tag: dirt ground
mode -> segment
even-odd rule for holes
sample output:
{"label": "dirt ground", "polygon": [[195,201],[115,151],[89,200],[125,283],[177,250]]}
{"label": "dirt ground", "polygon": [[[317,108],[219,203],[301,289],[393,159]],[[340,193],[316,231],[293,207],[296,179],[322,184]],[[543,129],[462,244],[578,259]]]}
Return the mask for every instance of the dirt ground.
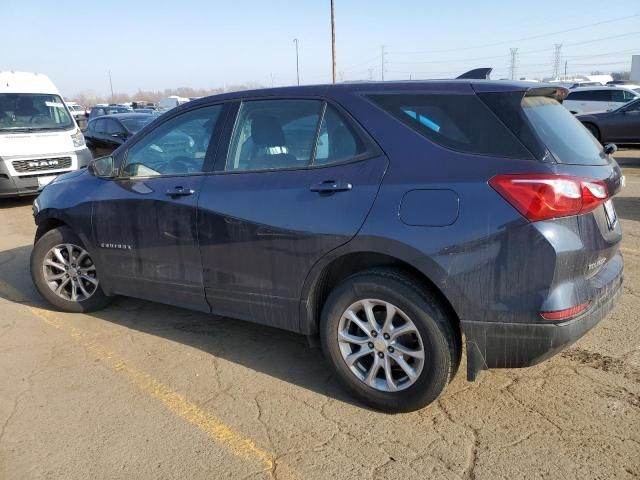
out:
{"label": "dirt ground", "polygon": [[640,149],[618,153],[628,185],[615,201],[625,234],[622,249],[626,263],[624,297],[613,313],[576,344],[546,363],[528,369],[484,371],[475,383],[465,381],[465,364],[439,401],[416,413],[389,415],[373,412],[352,402],[336,383],[318,351],[309,349],[303,337],[264,327],[121,297],[109,309],[90,315],[52,313],[35,292],[27,269],[34,231],[30,199],[0,201],[0,479],[117,479],[218,478],[341,479],[360,478],[437,479],[558,478],[603,479],[640,477],[640,202]]}

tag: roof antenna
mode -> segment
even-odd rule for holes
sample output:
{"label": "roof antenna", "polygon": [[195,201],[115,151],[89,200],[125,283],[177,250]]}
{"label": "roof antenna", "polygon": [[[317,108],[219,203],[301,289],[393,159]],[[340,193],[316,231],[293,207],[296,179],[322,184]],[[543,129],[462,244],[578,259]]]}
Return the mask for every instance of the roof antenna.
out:
{"label": "roof antenna", "polygon": [[490,80],[490,74],[493,70],[492,68],[482,67],[484,68],[479,68],[468,71],[457,77],[457,79],[477,79]]}

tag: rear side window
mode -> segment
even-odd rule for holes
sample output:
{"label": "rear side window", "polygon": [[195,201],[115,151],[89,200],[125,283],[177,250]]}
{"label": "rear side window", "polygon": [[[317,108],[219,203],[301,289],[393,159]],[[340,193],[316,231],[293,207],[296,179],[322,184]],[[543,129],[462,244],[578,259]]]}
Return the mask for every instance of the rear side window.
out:
{"label": "rear side window", "polygon": [[608,162],[602,153],[602,147],[597,141],[570,112],[554,99],[543,96],[525,96],[522,100],[521,104],[525,115],[540,139],[554,156],[559,163],[586,165],[604,165]]}
{"label": "rear side window", "polygon": [[256,100],[242,103],[234,131],[226,166],[226,171],[239,171],[307,167],[311,163],[316,135],[322,112],[323,101],[315,100]]}
{"label": "rear side window", "polygon": [[368,96],[371,100],[402,122],[427,138],[443,146],[460,152],[505,157],[531,159],[532,155],[513,134],[498,119],[476,95],[434,94],[382,94]]}
{"label": "rear side window", "polygon": [[362,154],[366,153],[367,147],[351,126],[331,105],[327,105],[321,126],[316,148],[316,153],[314,161],[314,165],[323,165],[345,161]]}

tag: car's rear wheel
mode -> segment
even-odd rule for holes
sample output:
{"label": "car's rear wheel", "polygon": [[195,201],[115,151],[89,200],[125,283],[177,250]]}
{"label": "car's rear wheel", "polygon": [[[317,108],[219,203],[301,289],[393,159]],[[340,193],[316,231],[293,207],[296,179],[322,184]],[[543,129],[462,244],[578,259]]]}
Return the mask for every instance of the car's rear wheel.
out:
{"label": "car's rear wheel", "polygon": [[411,278],[392,270],[372,270],[347,278],[330,295],[323,308],[320,331],[323,350],[345,388],[365,404],[384,411],[410,411],[422,408],[437,398],[456,371],[460,358],[460,335],[438,299]]}
{"label": "car's rear wheel", "polygon": [[59,227],[44,234],[35,244],[31,257],[31,274],[35,285],[40,294],[50,303],[59,309],[70,312],[87,312],[97,310],[107,305],[110,300],[104,293],[101,287],[96,266],[90,254],[85,248],[79,238],[68,227]]}
{"label": "car's rear wheel", "polygon": [[589,123],[585,123],[584,125],[587,130],[593,135],[596,140],[601,141],[599,129],[593,124]]}

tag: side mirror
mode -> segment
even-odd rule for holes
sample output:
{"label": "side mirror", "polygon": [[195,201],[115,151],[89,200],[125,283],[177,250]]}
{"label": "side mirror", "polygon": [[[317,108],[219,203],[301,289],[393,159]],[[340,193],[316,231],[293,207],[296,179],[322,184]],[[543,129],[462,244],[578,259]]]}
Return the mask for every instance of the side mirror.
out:
{"label": "side mirror", "polygon": [[612,143],[609,143],[604,146],[604,153],[608,155],[610,155],[616,152],[617,151],[617,147],[616,145]]}
{"label": "side mirror", "polygon": [[115,166],[114,160],[112,156],[108,156],[104,157],[101,157],[94,160],[89,164],[87,168],[89,173],[94,176],[102,178],[114,178],[117,174],[117,170]]}

